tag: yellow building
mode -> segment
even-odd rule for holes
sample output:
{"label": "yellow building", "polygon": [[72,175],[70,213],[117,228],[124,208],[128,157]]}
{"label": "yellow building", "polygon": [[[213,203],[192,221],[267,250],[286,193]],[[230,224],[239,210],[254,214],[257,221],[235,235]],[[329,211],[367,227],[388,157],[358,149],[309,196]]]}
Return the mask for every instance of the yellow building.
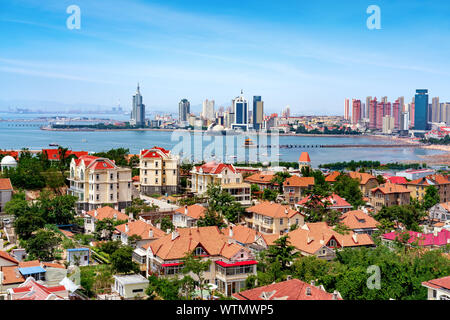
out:
{"label": "yellow building", "polygon": [[246,209],[247,215],[245,219],[247,226],[259,232],[267,234],[283,234],[289,232],[290,227],[295,224],[300,227],[304,225],[304,215],[298,211],[290,209],[289,205],[283,205],[276,203],[266,201]]}
{"label": "yellow building", "polygon": [[132,186],[131,169],[116,166],[112,160],[88,155],[84,155],[76,159],[72,159],[70,166],[70,176],[68,179],[70,183],[70,187],[67,193],[78,197],[77,210],[79,211],[83,210],[88,211],[102,207],[108,204],[113,204],[115,209],[121,210],[131,205],[132,195]]}
{"label": "yellow building", "polygon": [[170,151],[159,147],[152,147],[154,148],[140,151],[140,163],[139,167],[140,171],[140,189],[141,193],[146,195],[159,194],[174,194],[178,193],[179,177],[178,156],[173,156]]}
{"label": "yellow building", "polygon": [[429,186],[434,186],[438,191],[440,198],[440,202],[446,202],[450,201],[450,182],[445,176],[441,175],[430,175],[425,177],[410,181],[405,184],[406,188],[411,192],[411,197],[422,201],[425,194],[426,190]]}

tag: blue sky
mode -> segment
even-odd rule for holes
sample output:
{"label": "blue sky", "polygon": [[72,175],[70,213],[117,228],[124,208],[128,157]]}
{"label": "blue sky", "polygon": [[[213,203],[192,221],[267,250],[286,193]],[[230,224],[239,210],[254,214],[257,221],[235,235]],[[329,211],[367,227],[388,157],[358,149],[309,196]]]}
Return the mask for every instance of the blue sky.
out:
{"label": "blue sky", "polygon": [[[87,104],[110,106],[116,105],[119,99],[125,109],[130,108],[132,95],[138,81],[148,109],[176,112],[179,99],[186,98],[195,106],[205,99],[215,99],[216,104],[228,106],[242,88],[247,99],[260,94],[265,102],[266,113],[278,112],[288,104],[294,114],[342,114],[345,97],[386,96],[393,102],[399,95],[410,101],[416,88],[428,88],[431,96],[439,96],[442,101],[450,101],[450,31],[450,2],[419,0],[399,1],[358,0],[338,1],[273,1],[255,0],[227,1],[155,1],[133,0],[103,1],[79,1],[0,0],[0,101],[52,101],[76,106]],[[66,26],[66,8],[73,4],[81,8],[81,30],[69,30]],[[381,30],[370,30],[366,27],[367,7],[374,4],[381,8]]]}

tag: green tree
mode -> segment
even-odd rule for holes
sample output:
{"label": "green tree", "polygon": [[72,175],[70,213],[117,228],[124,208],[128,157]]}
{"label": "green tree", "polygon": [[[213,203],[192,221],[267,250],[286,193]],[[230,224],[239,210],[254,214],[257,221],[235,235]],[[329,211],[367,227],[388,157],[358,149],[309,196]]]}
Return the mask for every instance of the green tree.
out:
{"label": "green tree", "polygon": [[122,246],[113,253],[110,258],[111,264],[113,270],[119,273],[135,273],[139,272],[139,268],[138,264],[133,261],[132,258],[133,248],[129,246]]}
{"label": "green tree", "polygon": [[428,186],[425,191],[425,194],[423,200],[423,206],[425,210],[428,210],[435,205],[439,203],[440,203],[440,197],[438,189],[434,186]]}
{"label": "green tree", "polygon": [[211,261],[208,259],[204,260],[200,257],[197,256],[192,252],[185,255],[183,259],[184,265],[182,270],[183,274],[193,273],[197,278],[198,284],[200,291],[200,295],[202,301],[203,299],[203,290],[205,286],[204,272],[208,271],[210,267]]}
{"label": "green tree", "polygon": [[263,192],[262,198],[263,200],[272,201],[276,201],[278,194],[278,192],[269,188],[265,188]]}
{"label": "green tree", "polygon": [[285,180],[292,176],[287,172],[276,172],[274,176],[270,182],[271,182],[272,186],[277,186],[278,188],[279,193],[283,193],[283,184]]}
{"label": "green tree", "polygon": [[218,226],[219,228],[226,227],[226,225],[222,217],[210,207],[208,207],[203,217],[200,217],[197,222],[197,226],[201,227],[210,226]]}
{"label": "green tree", "polygon": [[62,240],[61,236],[53,231],[44,229],[40,229],[31,237],[25,242],[25,248],[28,254],[30,259],[38,259],[44,261],[51,261],[55,259],[55,255],[57,246],[61,244]]}
{"label": "green tree", "polygon": [[172,222],[172,220],[168,217],[164,217],[157,220],[156,219],[156,223],[160,223],[161,229],[161,230],[165,231],[169,229],[172,231],[176,228],[175,227]]}
{"label": "green tree", "polygon": [[111,218],[104,218],[106,219],[98,220],[96,223],[94,234],[95,238],[98,240],[108,240],[108,241],[112,239],[112,235],[115,229],[115,221]]}
{"label": "green tree", "polygon": [[289,270],[290,265],[294,259],[298,257],[300,252],[296,251],[295,246],[291,245],[289,239],[289,235],[285,235],[274,241],[274,245],[270,245],[268,249],[267,255],[268,263],[276,263],[280,265],[282,271]]}
{"label": "green tree", "polygon": [[333,185],[334,192],[338,195],[343,198],[347,201],[356,209],[360,206],[364,205],[364,201],[362,199],[363,195],[359,187],[359,181],[351,178],[346,175],[342,174],[337,177],[335,182]]}

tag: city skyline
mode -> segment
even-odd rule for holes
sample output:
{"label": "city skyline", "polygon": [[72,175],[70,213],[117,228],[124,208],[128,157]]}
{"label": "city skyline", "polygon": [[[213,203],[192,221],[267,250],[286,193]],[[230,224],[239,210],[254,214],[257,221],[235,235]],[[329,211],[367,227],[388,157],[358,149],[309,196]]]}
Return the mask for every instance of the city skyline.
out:
{"label": "city skyline", "polygon": [[[211,5],[206,6],[204,1],[186,4],[180,1],[165,3],[142,1],[114,1],[107,5],[82,1],[75,3],[81,9],[81,29],[69,30],[66,26],[68,1],[49,2],[42,4],[32,0],[1,4],[4,8],[0,16],[0,27],[9,31],[0,35],[3,50],[0,56],[0,85],[3,89],[0,97],[2,101],[20,100],[49,101],[74,105],[90,104],[115,107],[119,99],[124,110],[131,110],[129,95],[139,81],[149,110],[165,110],[176,113],[180,99],[186,98],[195,106],[209,97],[227,108],[242,87],[247,99],[261,95],[265,102],[265,113],[278,112],[287,105],[291,106],[292,114],[342,114],[342,100],[349,96],[364,96],[412,97],[416,88],[429,88],[431,96],[439,96],[442,101],[450,101],[446,90],[450,81],[446,76],[449,64],[446,54],[449,22],[445,18],[445,4],[426,3],[419,1],[378,2],[381,12],[381,30],[369,30],[366,25],[368,1],[357,1],[350,4],[336,4],[329,0],[322,6],[290,1],[282,8],[270,1],[238,3],[232,1],[227,8]],[[426,42],[440,44],[435,48],[428,46],[426,51],[411,49],[417,36]]]}

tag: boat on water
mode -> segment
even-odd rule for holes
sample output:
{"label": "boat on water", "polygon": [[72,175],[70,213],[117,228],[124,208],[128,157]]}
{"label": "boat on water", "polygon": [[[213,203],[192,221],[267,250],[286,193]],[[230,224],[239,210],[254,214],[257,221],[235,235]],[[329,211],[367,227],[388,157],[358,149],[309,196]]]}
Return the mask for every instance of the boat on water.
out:
{"label": "boat on water", "polygon": [[257,145],[254,144],[252,140],[253,139],[248,138],[244,141],[244,145],[242,145],[246,148],[250,148],[255,147],[256,149]]}

